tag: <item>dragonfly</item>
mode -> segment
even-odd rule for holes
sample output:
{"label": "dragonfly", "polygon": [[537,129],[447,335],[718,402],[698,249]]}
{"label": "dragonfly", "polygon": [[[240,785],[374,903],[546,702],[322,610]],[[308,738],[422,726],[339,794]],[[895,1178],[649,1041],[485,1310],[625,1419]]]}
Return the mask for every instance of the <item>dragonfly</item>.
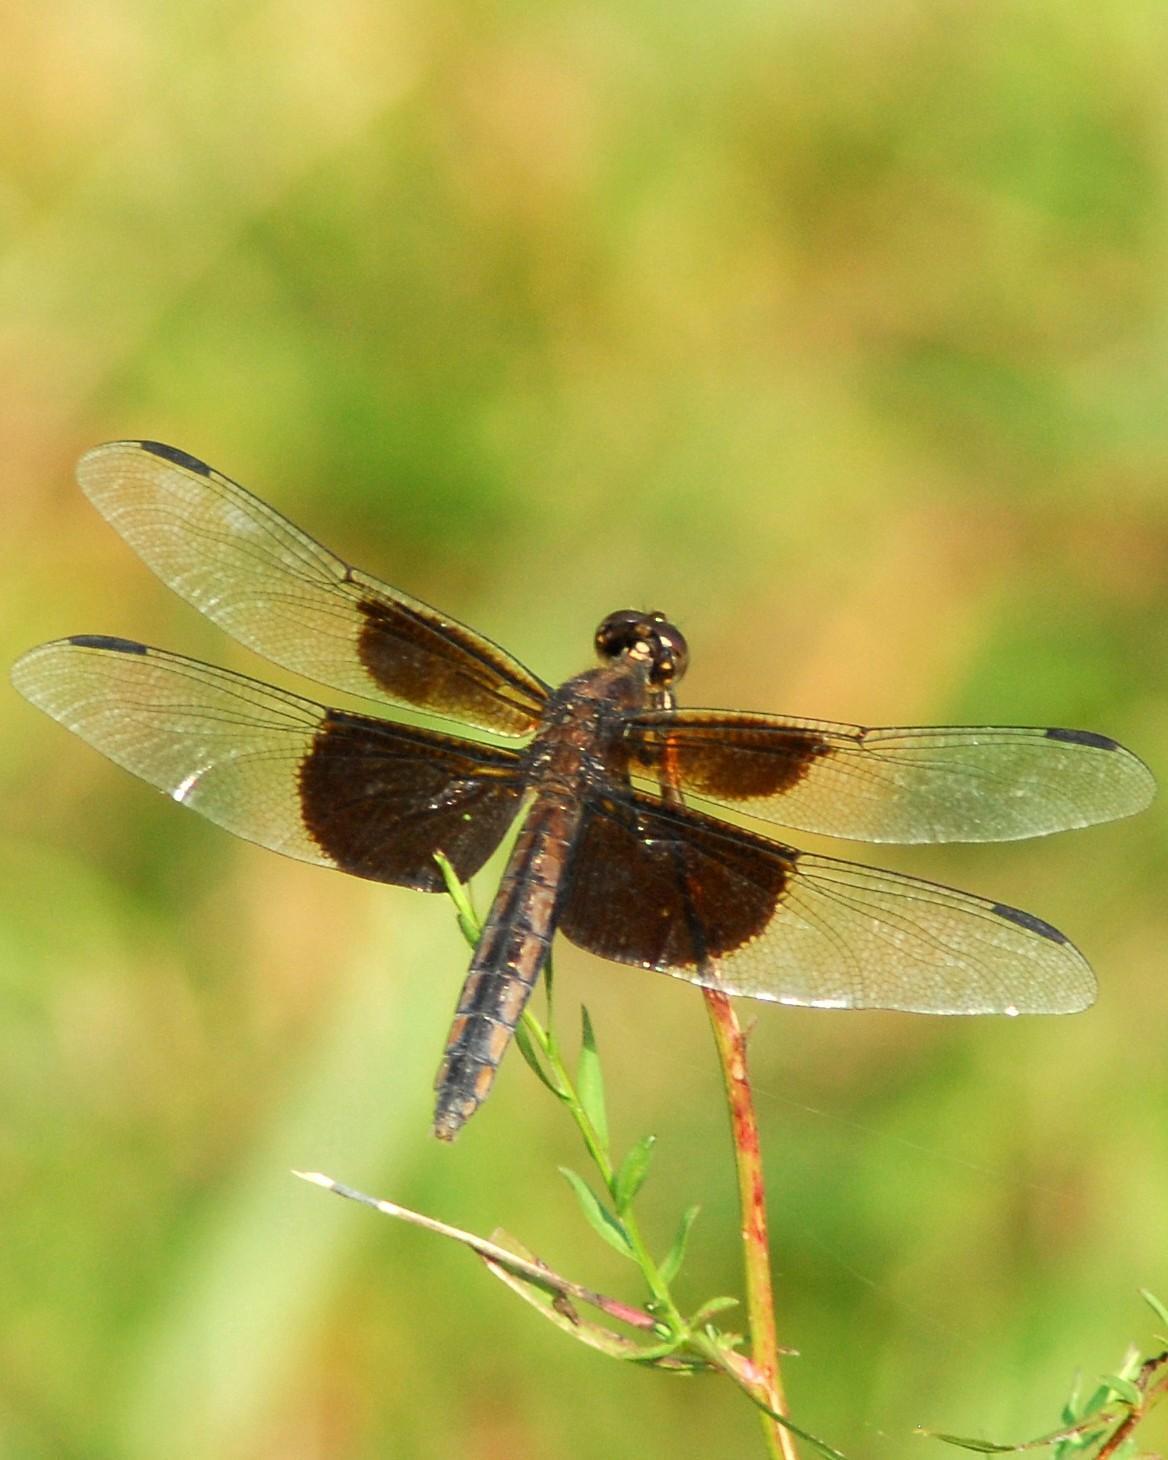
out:
{"label": "dragonfly", "polygon": [[462,988],[436,1083],[435,1134],[451,1141],[485,1099],[557,933],[600,957],[752,999],[831,1009],[876,1008],[938,1014],[1055,1014],[1084,1010],[1097,994],[1092,968],[1065,935],[1033,913],[917,878],[808,852],[718,816],[718,807],[798,831],[875,843],[1000,842],[1104,822],[1140,811],[1155,793],[1147,765],[1111,738],[1090,730],[1025,727],[871,727],[732,710],[679,708],[675,692],[689,661],[685,637],[661,612],[628,609],[609,614],[594,634],[595,664],[554,688],[482,633],[348,564],[239,485],[186,452],[151,440],[101,444],[80,459],[78,481],[95,508],[165,583],[242,644],[274,663],[343,693],[410,709],[523,745],[497,744],[318,703],[271,684],[125,638],[83,633],[33,648],[14,665],[13,681],[22,695],[119,765],[235,835],[300,860],[423,892],[444,891],[440,852],[462,882],[474,876],[520,822]]}

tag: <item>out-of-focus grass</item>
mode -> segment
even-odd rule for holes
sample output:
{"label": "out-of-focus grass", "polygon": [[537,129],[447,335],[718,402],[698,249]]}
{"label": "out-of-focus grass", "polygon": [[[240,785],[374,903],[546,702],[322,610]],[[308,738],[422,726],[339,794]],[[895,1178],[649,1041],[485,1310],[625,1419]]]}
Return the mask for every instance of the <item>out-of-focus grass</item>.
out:
{"label": "out-of-focus grass", "polygon": [[[1089,724],[1168,765],[1168,336],[1164,303],[1164,16],[1132,0],[1091,12],[1046,3],[758,7],[275,4],[5,7],[0,142],[0,372],[5,656],[70,630],[121,632],[264,672],[159,586],[89,509],[71,482],[72,460],[93,441],[135,433],[173,441],[232,473],[362,565],[480,625],[553,680],[582,667],[601,614],[628,603],[668,609],[694,650],[687,699],[875,722],[959,720]],[[283,1174],[309,1165],[482,1231],[501,1223],[579,1279],[620,1288],[624,1272],[584,1230],[553,1168],[576,1154],[519,1060],[454,1150],[428,1137],[429,1086],[466,958],[444,903],[308,870],[233,843],[124,777],[9,694],[2,712],[5,825],[0,883],[0,1454],[17,1457],[746,1455],[756,1440],[745,1406],[716,1386],[615,1370],[548,1333],[460,1254],[327,1200]],[[902,1457],[913,1423],[1011,1437],[1049,1426],[1075,1366],[1106,1367],[1143,1322],[1136,1286],[1167,1290],[1165,815],[1142,820],[1033,845],[881,855],[880,860],[1032,907],[1081,941],[1102,978],[1099,1007],[1078,1019],[992,1023],[761,1010],[753,1043],[771,1172],[781,1321],[796,1416],[858,1457]],[[605,1052],[615,1124],[661,1136],[648,1201],[665,1245],[681,1204],[704,1203],[693,1246],[694,1296],[739,1286],[724,1120],[698,998],[681,985],[564,954],[561,1007],[587,996]]]}

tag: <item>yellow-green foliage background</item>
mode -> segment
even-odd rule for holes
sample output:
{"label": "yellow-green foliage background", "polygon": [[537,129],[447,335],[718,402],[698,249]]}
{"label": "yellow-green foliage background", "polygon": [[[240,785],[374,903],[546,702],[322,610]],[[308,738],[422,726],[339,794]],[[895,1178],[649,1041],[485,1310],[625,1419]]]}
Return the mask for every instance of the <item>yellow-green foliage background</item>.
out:
{"label": "yellow-green foliage background", "polygon": [[[7,0],[0,17],[0,445],[5,657],[67,631],[123,633],[265,673],[154,579],[80,497],[71,464],[94,441],[138,434],[174,442],[234,475],[350,558],[491,633],[553,680],[585,665],[596,620],[616,606],[659,606],[682,622],[694,653],[686,700],[877,723],[967,721],[1088,725],[1168,765],[1168,20],[1159,5],[1024,3],[442,3],[438,0],[172,4]],[[501,1225],[578,1279],[637,1299],[628,1269],[584,1227],[556,1164],[582,1161],[569,1129],[516,1056],[506,1061],[496,1095],[452,1150],[428,1135],[431,1082],[467,957],[445,902],[308,869],[228,839],[116,770],[8,692],[3,697],[0,983],[0,1452],[6,1459],[749,1456],[759,1440],[746,1403],[726,1386],[618,1368],[551,1331],[461,1252],[293,1181],[290,1166],[316,1168],[479,1232]],[[788,1384],[797,1418],[864,1460],[930,1453],[914,1423],[1017,1439],[1052,1425],[1077,1366],[1094,1376],[1155,1328],[1136,1287],[1168,1290],[1168,937],[1165,818],[1156,808],[1138,820],[1030,845],[882,852],[876,860],[1021,904],[1069,930],[1098,967],[1100,1004],[1077,1019],[969,1021],[760,1009],[753,1041],[765,1142]],[[644,1220],[664,1248],[683,1205],[702,1203],[684,1299],[741,1290],[725,1123],[701,1002],[686,986],[563,952],[563,1014],[587,998],[605,1055],[617,1138],[660,1137]]]}

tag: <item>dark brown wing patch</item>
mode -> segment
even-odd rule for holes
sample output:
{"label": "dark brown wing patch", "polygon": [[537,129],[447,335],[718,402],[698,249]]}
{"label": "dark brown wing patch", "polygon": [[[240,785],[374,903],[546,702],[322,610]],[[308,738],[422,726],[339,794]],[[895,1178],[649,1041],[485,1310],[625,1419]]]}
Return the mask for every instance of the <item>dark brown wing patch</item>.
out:
{"label": "dark brown wing patch", "polygon": [[433,611],[382,595],[362,597],[355,606],[362,619],[357,636],[357,656],[384,697],[392,703],[426,707],[429,712],[506,733],[524,733],[532,728],[535,690],[531,685],[519,696],[505,655],[481,635],[445,617],[437,625]]}
{"label": "dark brown wing patch", "polygon": [[1073,1012],[1087,1007],[1095,997],[1095,978],[1079,951],[1051,924],[1015,908],[918,879],[821,856],[809,855],[689,810],[637,796],[602,800],[588,807],[561,922],[562,932],[579,945],[615,961],[652,968],[728,993],[798,1005],[833,1008],[880,1008],[940,1014]]}
{"label": "dark brown wing patch", "polygon": [[634,773],[795,829],[866,841],[903,843],[1005,841],[1090,825],[1134,813],[1150,803],[1156,789],[1150,771],[1139,759],[1107,737],[1092,732],[1026,727],[867,727],[716,710],[683,710],[636,715],[625,729]]}
{"label": "dark brown wing patch", "polygon": [[795,725],[779,731],[771,726],[752,726],[750,716],[737,716],[732,724],[713,724],[707,734],[694,712],[680,711],[662,715],[657,723],[649,716],[637,718],[627,736],[633,747],[632,770],[653,778],[664,772],[666,779],[697,795],[724,802],[764,801],[787,793],[810,772],[817,759],[831,752],[830,743],[813,731]]}
{"label": "dark brown wing patch", "polygon": [[515,812],[523,787],[523,759],[515,752],[327,708],[262,682],[128,640],[87,635],[41,646],[25,655],[13,669],[14,684],[27,698],[118,764],[234,834],[292,857],[378,880],[431,891],[442,890],[433,852],[443,850],[463,879],[476,871],[494,850]]}
{"label": "dark brown wing patch", "polygon": [[298,774],[302,821],[330,864],[353,875],[438,893],[444,885],[433,854],[441,849],[463,882],[476,873],[497,847],[515,815],[522,785],[511,753],[358,715],[332,710],[325,713]]}
{"label": "dark brown wing patch", "polygon": [[638,794],[623,798],[603,798],[590,803],[584,816],[560,927],[570,940],[608,959],[663,970],[698,973],[712,960],[720,959],[759,936],[772,920],[795,864],[795,854],[774,843],[678,808],[666,807]]}
{"label": "dark brown wing patch", "polygon": [[155,442],[111,442],[86,453],[78,465],[78,480],[91,501],[140,557],[169,586],[241,642],[275,663],[343,691],[449,716],[500,734],[519,735],[534,729],[548,690],[541,680],[491,640],[343,561],[241,486],[184,452]]}

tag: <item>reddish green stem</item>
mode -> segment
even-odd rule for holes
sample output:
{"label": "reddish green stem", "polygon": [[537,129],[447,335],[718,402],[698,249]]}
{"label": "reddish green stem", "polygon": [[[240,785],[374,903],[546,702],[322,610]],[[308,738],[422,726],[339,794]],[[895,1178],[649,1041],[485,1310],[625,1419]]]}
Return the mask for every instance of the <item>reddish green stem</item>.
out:
{"label": "reddish green stem", "polygon": [[[788,1414],[781,1379],[767,1225],[764,1179],[758,1126],[748,1072],[746,1042],[730,998],[715,989],[704,989],[704,995],[718,1054],[730,1111],[739,1199],[744,1259],[746,1302],[753,1367],[757,1370],[770,1408],[778,1414]],[[793,1434],[769,1416],[759,1415],[772,1454],[784,1460],[798,1460]]]}

